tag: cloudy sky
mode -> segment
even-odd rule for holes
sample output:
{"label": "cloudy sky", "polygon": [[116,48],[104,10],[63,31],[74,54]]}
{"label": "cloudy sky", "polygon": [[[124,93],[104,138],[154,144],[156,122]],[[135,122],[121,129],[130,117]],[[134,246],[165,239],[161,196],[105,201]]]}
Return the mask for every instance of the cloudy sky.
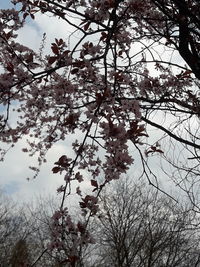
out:
{"label": "cloudy sky", "polygon": [[[35,180],[27,181],[26,178],[34,174],[27,166],[33,166],[35,162],[33,158],[29,158],[28,155],[22,152],[22,148],[25,147],[25,139],[16,144],[14,148],[10,149],[6,156],[4,161],[0,163],[0,185],[4,192],[12,196],[16,201],[30,201],[35,198],[35,196],[41,195],[56,194],[56,190],[63,182],[63,176],[58,174],[53,174],[51,170],[57,160],[61,155],[66,154],[69,149],[67,146],[67,142],[65,143],[56,144],[47,155],[47,163],[43,165],[39,174]],[[18,38],[19,42],[37,51],[39,49],[44,32],[47,36],[46,43],[50,45],[46,48],[47,52],[50,47],[51,42],[53,42],[55,37],[66,39],[66,37],[70,32],[70,28],[66,28],[66,24],[63,24],[62,21],[55,18],[37,15],[36,20],[32,21],[19,31],[19,35]],[[8,8],[10,0],[0,0],[0,8]],[[5,146],[2,143],[1,146]]]}
{"label": "cloudy sky", "polygon": [[[27,166],[34,165],[35,161],[26,154],[21,152],[25,145],[25,139],[16,144],[14,148],[10,149],[5,158],[4,162],[0,162],[0,185],[4,191],[18,201],[30,201],[39,195],[47,195],[49,194],[56,195],[56,190],[63,182],[63,175],[53,174],[51,171],[55,161],[57,161],[60,156],[65,154],[69,155],[70,148],[68,142],[56,144],[49,152],[47,156],[47,163],[43,165],[37,178],[34,180],[27,181],[26,178],[31,176],[32,173]],[[70,26],[66,27],[66,23],[53,17],[49,17],[42,15],[37,15],[35,20],[28,23],[19,32],[18,40],[25,45],[37,51],[38,51],[40,46],[44,32],[47,35],[45,51],[50,51],[50,45],[54,40],[54,38],[62,38],[66,41],[66,38],[71,32]],[[158,158],[154,157],[149,160],[154,169],[158,171],[159,162]],[[5,8],[9,6],[9,0],[0,0],[0,8]],[[140,165],[137,158],[133,167],[135,173],[140,172]],[[150,129],[150,132],[155,139],[156,140],[159,134],[157,129]],[[164,51],[160,51],[161,55]]]}

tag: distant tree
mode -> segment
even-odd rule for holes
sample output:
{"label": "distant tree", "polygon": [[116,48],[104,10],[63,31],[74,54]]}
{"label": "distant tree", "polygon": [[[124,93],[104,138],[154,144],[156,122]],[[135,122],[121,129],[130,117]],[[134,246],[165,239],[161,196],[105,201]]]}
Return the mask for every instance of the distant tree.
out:
{"label": "distant tree", "polygon": [[27,245],[25,240],[21,239],[19,240],[18,240],[13,249],[10,261],[11,267],[26,267],[30,266],[29,263],[29,255]]}
{"label": "distant tree", "polygon": [[[86,231],[83,224],[81,225],[78,216],[71,224],[71,229],[68,224],[64,226],[60,224],[61,220],[57,219],[57,225],[54,225],[55,221],[55,213],[52,218],[53,211],[56,209],[57,204],[53,200],[43,199],[37,202],[34,209],[29,205],[24,206],[23,213],[21,210],[20,220],[12,220],[7,227],[0,228],[2,237],[5,237],[3,229],[7,231],[7,238],[1,238],[0,253],[1,266],[16,267],[24,266],[53,267],[73,266],[76,267],[98,267],[102,266],[125,267],[168,267],[179,267],[198,266],[200,262],[199,225],[198,215],[188,207],[176,202],[152,188],[147,187],[144,183],[133,184],[131,180],[123,179],[115,184],[110,185],[104,193],[102,192],[99,203],[100,209],[95,217],[91,218]],[[96,244],[88,245],[85,234],[93,235]],[[56,236],[63,242],[53,244],[58,246],[52,249],[52,239]],[[12,208],[9,212],[9,218],[15,218],[16,214]],[[77,257],[70,258],[72,248],[74,249],[73,253]],[[14,230],[8,233],[9,228]],[[74,214],[79,214],[79,212],[74,211]],[[4,221],[0,221],[2,227]],[[18,222],[18,224],[13,224],[14,221]],[[82,242],[81,237],[86,243]]]}
{"label": "distant tree", "polygon": [[97,227],[98,237],[96,255],[97,255],[96,266],[131,267],[168,267],[166,266],[175,267],[198,266],[200,263],[200,254],[199,231],[191,225],[195,223],[194,216],[194,212],[189,213],[181,204],[175,203],[168,198],[155,191],[148,189],[145,185],[140,183],[134,184],[121,182],[102,196],[101,205],[102,203],[102,212],[99,218],[99,223]]}
{"label": "distant tree", "polygon": [[[54,214],[58,204],[56,200],[48,197],[46,198],[41,197],[39,200],[35,200],[35,204],[33,208],[29,205],[26,206],[25,210],[28,215],[32,231],[27,237],[27,243],[28,247],[29,255],[31,255],[31,266],[37,266],[44,267],[49,266],[53,267],[70,266],[83,267],[90,266],[86,264],[88,260],[91,255],[91,251],[87,244],[83,245],[81,241],[77,246],[77,239],[79,238],[86,239],[88,231],[84,231],[84,225],[81,224],[79,220],[80,215],[79,214],[80,210],[73,212],[76,214],[76,218],[73,223],[71,220],[70,227],[62,225],[59,217],[59,213]],[[52,248],[52,240],[56,235],[57,241],[53,244],[56,246]],[[67,257],[71,254],[72,247],[75,256],[71,258]],[[70,217],[66,217],[66,219],[70,220]],[[60,244],[58,240],[58,235],[60,239]],[[80,234],[77,234],[76,231],[79,231]],[[63,224],[65,223],[63,219]],[[57,223],[55,226],[55,221]]]}
{"label": "distant tree", "polygon": [[[13,201],[1,191],[0,194],[0,267],[20,267],[31,266],[32,263],[34,263],[35,259],[39,257],[44,249],[44,244],[50,241],[50,237],[47,238],[43,222],[41,217],[37,216],[31,212],[32,209],[30,204],[25,205],[21,206]],[[50,263],[49,258],[53,262],[51,257],[43,257],[42,265],[39,261],[41,267],[46,267]],[[49,221],[51,215],[49,213]],[[44,206],[45,201],[43,201]],[[37,203],[38,207],[40,205]]]}
{"label": "distant tree", "polygon": [[11,256],[13,247],[14,245],[21,236],[22,232],[22,224],[20,218],[19,220],[20,213],[16,214],[15,211],[18,209],[15,203],[3,194],[2,190],[1,189],[0,196],[0,266],[9,266]]}

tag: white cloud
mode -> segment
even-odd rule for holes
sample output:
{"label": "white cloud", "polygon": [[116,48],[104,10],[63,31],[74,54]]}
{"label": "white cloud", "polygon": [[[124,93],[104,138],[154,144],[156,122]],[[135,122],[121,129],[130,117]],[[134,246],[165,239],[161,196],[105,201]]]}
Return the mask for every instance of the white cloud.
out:
{"label": "white cloud", "polygon": [[[46,36],[45,44],[46,42],[46,44],[44,52],[45,54],[50,52],[51,43],[54,42],[55,38],[59,39],[61,38],[65,41],[67,41],[68,36],[71,34],[74,29],[73,27],[68,24],[64,21],[55,17],[45,14],[41,14],[37,13],[34,20],[30,19],[28,24],[24,24],[26,25],[21,29],[20,29],[18,37],[18,41],[24,45],[25,45],[37,51],[39,50],[42,40],[44,33]],[[70,18],[71,21],[73,21],[73,18]]]}
{"label": "white cloud", "polygon": [[51,149],[47,155],[47,163],[43,164],[40,172],[37,178],[33,180],[27,181],[26,178],[29,177],[33,177],[33,172],[27,167],[37,162],[34,158],[30,158],[27,154],[22,152],[21,150],[24,145],[24,141],[20,141],[14,148],[9,151],[5,158],[5,160],[2,164],[0,177],[1,185],[6,192],[13,195],[14,199],[24,201],[32,199],[36,195],[41,195],[50,193],[55,194],[57,187],[63,183],[63,175],[53,174],[51,170],[54,165],[54,162],[58,160],[59,156],[66,154],[65,146],[57,144]]}
{"label": "white cloud", "polygon": [[[34,173],[27,167],[37,162],[33,158],[29,158],[27,154],[22,152],[21,150],[25,145],[25,139],[20,141],[6,155],[4,162],[0,162],[1,166],[1,171],[0,176],[1,186],[7,194],[12,195],[15,200],[20,201],[29,201],[36,195],[55,194],[57,187],[64,183],[63,176],[65,175],[53,174],[51,170],[54,165],[54,162],[57,161],[60,156],[69,152],[69,148],[67,152],[67,143],[58,144],[54,145],[47,155],[47,163],[43,165],[37,178],[28,182],[26,178],[31,176]],[[50,45],[54,40],[56,38],[63,38],[65,41],[72,30],[72,27],[68,25],[63,21],[51,16],[52,17],[42,14],[36,14],[35,20],[28,19],[29,22],[18,32],[18,42],[36,51],[37,52],[40,47],[42,39],[44,33],[46,33],[46,46],[43,53],[50,53]],[[13,113],[11,120],[15,122],[15,116]]]}

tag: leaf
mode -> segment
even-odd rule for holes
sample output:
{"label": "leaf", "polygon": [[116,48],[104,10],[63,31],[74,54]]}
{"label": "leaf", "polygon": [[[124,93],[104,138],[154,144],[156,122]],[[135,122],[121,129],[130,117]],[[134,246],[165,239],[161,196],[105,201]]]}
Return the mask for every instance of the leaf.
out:
{"label": "leaf", "polygon": [[65,168],[70,166],[70,165],[69,161],[72,159],[68,158],[66,157],[68,156],[64,155],[60,157],[58,161],[53,164],[55,164],[61,166]]}
{"label": "leaf", "polygon": [[68,56],[68,54],[72,51],[68,50],[65,50],[62,55]]}
{"label": "leaf", "polygon": [[75,68],[71,70],[71,74],[75,74],[80,70],[77,68]]}
{"label": "leaf", "polygon": [[107,37],[107,33],[105,32],[101,32],[101,36],[100,41],[104,41]]}
{"label": "leaf", "polygon": [[60,38],[59,41],[56,37],[55,40],[55,41],[58,46],[60,46],[64,43],[63,39]]}
{"label": "leaf", "polygon": [[79,173],[81,172],[77,172],[75,176],[75,179],[78,180],[78,181],[80,184],[83,180],[83,176]]}
{"label": "leaf", "polygon": [[79,202],[80,207],[82,208],[86,208],[87,206],[85,202]]}
{"label": "leaf", "polygon": [[26,13],[23,14],[23,18],[25,21],[26,17],[30,14],[26,12]]}
{"label": "leaf", "polygon": [[66,163],[67,160],[67,156],[66,155],[62,155],[59,159],[59,160],[60,165],[64,165],[62,164]]}
{"label": "leaf", "polygon": [[61,169],[60,167],[59,167],[55,167],[52,169],[53,173],[57,173],[62,170]]}
{"label": "leaf", "polygon": [[52,64],[59,58],[55,56],[51,56],[53,57],[49,57],[48,62],[50,64]]}
{"label": "leaf", "polygon": [[91,191],[94,192],[98,190],[98,188],[95,188]]}
{"label": "leaf", "polygon": [[92,22],[87,22],[84,26],[84,30],[87,31],[91,23]]}
{"label": "leaf", "polygon": [[59,55],[59,50],[57,45],[53,44],[51,48],[54,54]]}
{"label": "leaf", "polygon": [[97,188],[98,188],[98,184],[96,180],[91,180],[91,185]]}
{"label": "leaf", "polygon": [[82,196],[81,191],[79,185],[76,189],[76,193],[80,196]]}
{"label": "leaf", "polygon": [[34,14],[31,13],[30,15],[33,20],[35,19],[35,18]]}
{"label": "leaf", "polygon": [[118,56],[122,57],[123,51],[124,50],[121,50],[118,52]]}
{"label": "leaf", "polygon": [[94,46],[92,42],[91,41],[88,45],[89,48],[92,48]]}

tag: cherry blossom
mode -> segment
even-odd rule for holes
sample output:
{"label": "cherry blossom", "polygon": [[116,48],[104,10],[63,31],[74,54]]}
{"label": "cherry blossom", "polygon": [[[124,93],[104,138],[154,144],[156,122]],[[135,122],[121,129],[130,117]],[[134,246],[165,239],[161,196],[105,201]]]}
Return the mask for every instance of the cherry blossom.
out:
{"label": "cherry blossom", "polygon": [[[56,142],[67,141],[71,147],[70,155],[58,155],[58,159],[51,171],[63,175],[63,184],[56,190],[62,197],[60,208],[52,217],[52,242],[49,248],[65,252],[66,236],[70,237],[70,253],[65,260],[73,266],[79,257],[77,247],[86,246],[93,241],[87,229],[90,219],[99,212],[98,198],[105,185],[112,180],[118,179],[130,170],[139,154],[141,165],[141,175],[145,175],[151,185],[158,187],[152,180],[156,177],[147,159],[155,155],[171,164],[176,172],[182,171],[181,175],[189,180],[199,175],[199,142],[198,131],[191,126],[191,119],[198,121],[200,112],[199,105],[200,42],[198,5],[197,1],[184,1],[182,6],[179,1],[157,0],[106,0],[102,1],[92,0],[56,0],[12,0],[15,9],[0,10],[0,95],[2,110],[0,117],[0,140],[11,146],[22,138],[27,138],[27,145],[21,151],[38,158],[38,165],[30,167],[37,175],[40,167],[46,159],[46,154]],[[18,31],[31,20],[37,19],[38,14],[45,16],[55,16],[74,29],[70,36],[67,32],[65,41],[57,35],[48,46],[50,53],[34,51],[17,42]],[[77,194],[83,216],[82,221],[73,220],[67,208],[67,198],[72,194]],[[176,149],[184,149],[179,160],[173,159],[159,143],[165,139],[168,145],[170,141]],[[184,183],[184,178],[175,180],[173,175],[174,182],[187,192],[193,205],[198,207]],[[85,195],[80,187],[88,179],[91,184],[91,192]],[[160,135],[155,141],[151,133],[152,128],[156,128]],[[17,118],[14,124],[10,122],[10,117],[14,114]],[[1,149],[2,158],[6,155],[6,150]],[[183,165],[181,156],[186,154],[186,159]],[[68,140],[69,135],[74,135],[74,140]],[[179,63],[181,57],[185,64]],[[191,164],[187,164],[187,159],[191,160]],[[164,117],[165,123],[160,119]],[[160,53],[160,47],[164,52]]]}

